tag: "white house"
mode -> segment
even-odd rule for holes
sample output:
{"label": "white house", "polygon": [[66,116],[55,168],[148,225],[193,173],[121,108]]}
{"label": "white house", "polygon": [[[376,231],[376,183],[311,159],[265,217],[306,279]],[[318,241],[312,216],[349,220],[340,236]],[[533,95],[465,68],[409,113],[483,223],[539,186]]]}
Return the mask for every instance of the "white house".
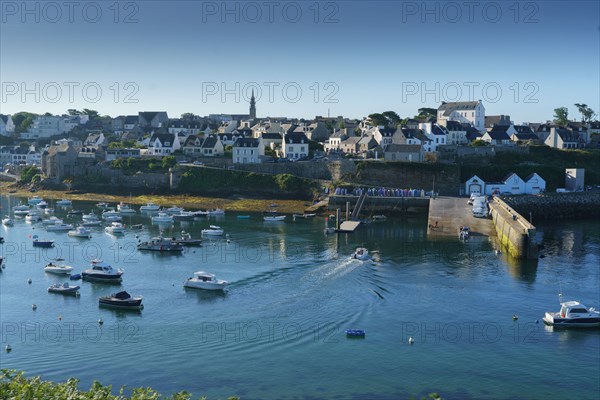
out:
{"label": "white house", "polygon": [[395,128],[390,128],[382,126],[378,126],[368,131],[367,135],[371,135],[384,150],[385,150],[388,145],[392,144],[392,139],[394,134],[396,130]]}
{"label": "white house", "polygon": [[447,144],[446,140],[447,138],[448,132],[446,128],[437,124],[429,122],[424,123],[419,123],[419,127],[430,141],[428,144],[424,144],[425,151],[429,152],[433,152],[437,151],[438,146]]}
{"label": "white house", "polygon": [[224,152],[224,147],[222,143],[219,139],[217,135],[212,134],[207,136],[202,143],[201,147],[202,155],[206,157],[212,157],[223,156]]}
{"label": "white house", "polygon": [[169,134],[156,134],[156,133],[151,136],[148,146],[148,151],[144,154],[149,155],[159,155],[163,156],[171,154],[176,150],[180,149],[181,145],[177,135]]}
{"label": "white house", "polygon": [[244,164],[253,163],[260,163],[261,161],[260,157],[264,155],[264,147],[260,139],[252,138],[238,138],[234,144],[232,153],[233,163],[240,163]]}
{"label": "white house", "polygon": [[542,193],[546,191],[546,181],[542,178],[536,173],[533,173],[525,178],[525,194],[537,194]]}
{"label": "white house", "polygon": [[485,141],[493,145],[507,145],[511,143],[511,136],[517,133],[513,126],[508,126],[496,125],[488,131],[483,134],[481,140]]}
{"label": "white house", "polygon": [[548,136],[543,143],[551,147],[561,149],[568,149],[583,148],[585,145],[585,143],[579,132],[569,129],[556,127],[552,127]]}
{"label": "white house", "polygon": [[71,131],[74,127],[85,123],[89,120],[89,116],[85,115],[74,115],[52,116],[43,115],[35,118],[28,131],[21,134],[21,138],[26,139],[30,139],[47,138]]}
{"label": "white house", "polygon": [[293,133],[284,135],[282,146],[282,157],[290,159],[298,159],[303,158],[308,156],[309,152],[308,138],[302,133]]}
{"label": "white house", "polygon": [[444,122],[450,120],[457,121],[463,123],[468,123],[482,133],[485,129],[485,108],[480,100],[478,101],[456,102],[442,102],[437,111],[437,120],[440,125],[444,125]]}
{"label": "white house", "polygon": [[324,150],[327,152],[340,150],[342,141],[348,138],[347,132],[346,134],[347,129],[341,129],[338,131],[333,133],[324,143]]}
{"label": "white house", "polygon": [[462,124],[457,121],[446,121],[445,127],[447,132],[446,139],[447,144],[457,145],[466,144],[468,143],[467,134],[467,130]]}
{"label": "white house", "polygon": [[101,146],[107,144],[107,140],[102,132],[97,132],[99,133],[90,133],[84,142],[84,146],[97,146],[95,147]]}
{"label": "white house", "polygon": [[476,175],[475,175],[465,182],[465,192],[468,196],[472,193],[478,193],[482,194],[485,193],[485,187],[486,183],[480,178]]}
{"label": "white house", "polygon": [[524,194],[526,193],[525,180],[524,182],[518,175],[514,173],[510,173],[500,182],[486,182],[486,194],[490,195],[506,193],[510,193],[515,195]]}
{"label": "white house", "polygon": [[141,149],[137,148],[114,148],[105,150],[105,161],[112,161],[119,158],[140,158],[141,154]]}

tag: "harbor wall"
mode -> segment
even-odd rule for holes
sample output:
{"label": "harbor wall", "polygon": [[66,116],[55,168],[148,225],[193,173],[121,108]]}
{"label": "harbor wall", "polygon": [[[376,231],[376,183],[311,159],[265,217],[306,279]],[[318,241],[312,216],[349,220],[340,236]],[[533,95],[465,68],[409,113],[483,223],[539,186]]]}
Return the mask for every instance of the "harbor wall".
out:
{"label": "harbor wall", "polygon": [[[386,197],[368,196],[362,208],[362,214],[369,214],[372,212],[401,213],[428,213],[430,197]],[[343,196],[337,195],[329,196],[329,210],[334,210],[338,208],[345,212],[347,202],[350,203],[350,209],[352,210],[358,200],[359,196],[347,195]]]}
{"label": "harbor wall", "polygon": [[538,259],[538,246],[534,240],[536,233],[536,228],[526,219],[508,204],[498,197],[494,197],[489,204],[493,223],[497,234],[498,239],[503,249],[506,249],[511,256],[517,259]]}
{"label": "harbor wall", "polygon": [[600,192],[596,191],[591,192],[557,193],[546,193],[538,195],[532,195],[510,196],[505,198],[506,203],[523,215],[527,217],[531,216],[533,221],[542,219],[587,218],[600,218]]}

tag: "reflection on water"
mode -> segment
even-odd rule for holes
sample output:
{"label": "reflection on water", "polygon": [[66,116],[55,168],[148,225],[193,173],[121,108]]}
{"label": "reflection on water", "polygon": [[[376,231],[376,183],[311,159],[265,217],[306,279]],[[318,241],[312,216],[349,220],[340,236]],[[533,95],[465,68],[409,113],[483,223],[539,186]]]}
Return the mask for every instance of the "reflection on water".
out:
{"label": "reflection on water", "polygon": [[[263,223],[261,214],[253,214],[242,222],[233,215],[218,218],[218,223],[230,236],[230,243],[223,238],[205,238],[203,245],[177,255],[137,251],[136,244],[158,235],[160,228],[151,224],[148,215],[129,216],[127,224],[144,224],[144,230],[128,232],[119,240],[103,233],[103,227],[94,228],[92,241],[71,241],[65,234],[46,234],[56,241],[61,256],[78,270],[87,269],[91,258],[99,258],[125,270],[121,287],[81,281],[80,299],[47,294],[47,287],[56,280],[44,276],[42,251],[32,249],[29,236],[43,228],[20,221],[1,231],[7,242],[0,249],[10,262],[0,277],[0,313],[3,345],[10,340],[13,351],[0,357],[0,368],[16,368],[57,381],[76,375],[85,387],[95,379],[115,386],[152,386],[167,394],[179,389],[214,398],[243,394],[248,399],[340,398],[397,398],[418,397],[429,389],[460,398],[594,398],[600,390],[598,356],[600,349],[600,334],[596,331],[562,331],[543,326],[543,312],[556,310],[558,289],[589,306],[598,307],[600,240],[597,224],[585,221],[537,226],[545,257],[535,261],[515,261],[506,254],[495,255],[493,243],[479,236],[463,244],[456,239],[429,241],[426,234],[427,218],[393,219],[361,227],[353,234],[323,235],[324,219],[318,217],[280,223]],[[134,314],[98,307],[98,297],[121,290],[144,297],[144,311]],[[212,292],[183,288],[183,281],[202,269],[230,282],[227,292]],[[203,218],[167,227],[162,234],[176,237],[182,229],[199,239],[201,230],[217,220]],[[45,324],[65,330],[74,323],[80,330],[55,342],[43,336]],[[570,365],[561,371],[561,379],[578,383],[577,387],[549,385],[557,365]],[[350,328],[367,330],[365,341],[347,341],[343,331]],[[350,258],[356,247],[366,247],[375,260],[363,262]],[[21,335],[23,329],[39,328],[39,336]],[[47,259],[58,257],[57,248],[46,252]],[[406,344],[407,335],[417,338],[413,347]],[[92,211],[94,203],[75,205]],[[7,210],[7,198],[1,198],[1,206]],[[66,212],[56,209],[59,218]]]}

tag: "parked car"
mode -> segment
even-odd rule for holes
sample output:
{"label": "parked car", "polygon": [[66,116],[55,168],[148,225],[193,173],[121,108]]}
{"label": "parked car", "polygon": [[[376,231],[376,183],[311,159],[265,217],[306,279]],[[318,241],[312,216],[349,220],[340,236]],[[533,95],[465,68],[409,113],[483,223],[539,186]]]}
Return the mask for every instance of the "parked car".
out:
{"label": "parked car", "polygon": [[200,161],[195,161],[194,160],[193,165],[196,165],[199,166],[204,164]]}

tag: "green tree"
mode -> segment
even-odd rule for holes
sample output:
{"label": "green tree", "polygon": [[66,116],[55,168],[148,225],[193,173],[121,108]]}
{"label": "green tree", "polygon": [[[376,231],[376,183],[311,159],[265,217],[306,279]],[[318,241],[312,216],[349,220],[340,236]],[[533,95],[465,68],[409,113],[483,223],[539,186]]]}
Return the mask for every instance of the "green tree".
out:
{"label": "green tree", "polygon": [[379,113],[374,113],[367,116],[370,121],[371,125],[376,126],[381,126],[381,125],[385,126],[387,125],[389,121],[388,120],[383,114]]}
{"label": "green tree", "polygon": [[82,115],[82,112],[77,110],[78,109],[68,109],[67,112],[69,115]]}
{"label": "green tree", "polygon": [[40,172],[38,168],[34,166],[28,166],[30,167],[23,168],[21,172],[20,179],[21,183],[30,183],[35,175],[36,175]]}
{"label": "green tree", "polygon": [[177,163],[176,157],[174,156],[166,156],[162,158],[162,160],[161,165],[163,169],[168,169],[176,165]]}
{"label": "green tree", "polygon": [[15,126],[15,133],[19,133],[26,132],[33,122],[33,120],[39,115],[34,113],[24,112],[20,112],[12,115],[12,119]]}
{"label": "green tree", "polygon": [[88,115],[90,121],[91,121],[99,117],[99,115],[98,111],[90,109],[85,108],[82,110],[82,114],[87,115]]}
{"label": "green tree", "polygon": [[575,103],[574,105],[576,106],[582,117],[581,121],[583,122],[581,123],[589,122],[592,120],[596,113],[588,106],[585,104]]}
{"label": "green tree", "polygon": [[565,107],[561,107],[554,109],[554,122],[558,125],[563,126],[567,125],[569,121],[568,118],[568,109]]}
{"label": "green tree", "polygon": [[392,111],[386,111],[381,114],[388,120],[388,125],[394,127],[395,127],[400,123],[401,119],[399,115],[396,112]]}

